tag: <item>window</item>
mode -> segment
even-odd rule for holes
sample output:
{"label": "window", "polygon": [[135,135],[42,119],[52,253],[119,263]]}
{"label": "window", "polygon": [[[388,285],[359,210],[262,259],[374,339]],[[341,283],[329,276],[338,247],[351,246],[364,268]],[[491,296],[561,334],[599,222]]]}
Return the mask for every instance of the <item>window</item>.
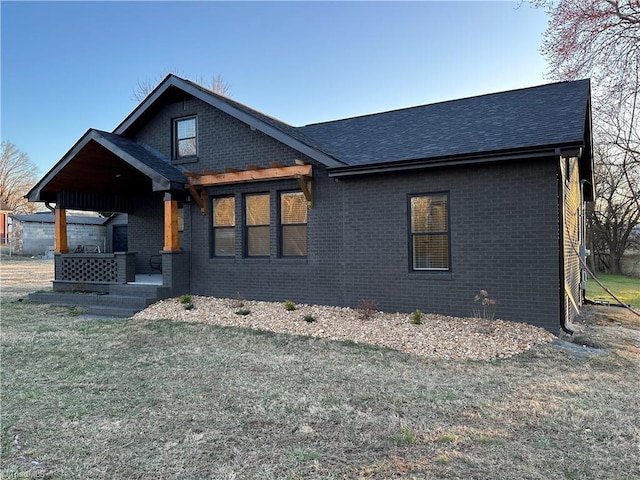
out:
{"label": "window", "polygon": [[213,253],[215,257],[231,256],[235,256],[235,201],[234,197],[213,198]]}
{"label": "window", "polygon": [[412,270],[449,270],[450,266],[449,249],[449,227],[448,194],[434,194],[430,195],[410,196],[410,203],[410,239],[412,255]]}
{"label": "window", "polygon": [[260,194],[258,195],[249,195],[245,197],[245,223],[246,255],[250,257],[259,256],[269,256],[270,252],[270,194]]}
{"label": "window", "polygon": [[186,118],[176,119],[174,122],[174,157],[178,159],[186,157],[192,157],[197,155],[197,150],[196,117],[190,117]]}
{"label": "window", "polygon": [[288,192],[280,194],[280,214],[281,236],[281,256],[307,256],[307,200],[302,192]]}

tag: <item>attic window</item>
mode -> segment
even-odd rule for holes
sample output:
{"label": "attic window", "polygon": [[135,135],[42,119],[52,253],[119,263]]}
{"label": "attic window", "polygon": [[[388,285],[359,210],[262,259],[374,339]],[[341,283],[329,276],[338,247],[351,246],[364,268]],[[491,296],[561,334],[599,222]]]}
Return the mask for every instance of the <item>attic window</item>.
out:
{"label": "attic window", "polygon": [[188,157],[195,157],[197,154],[197,128],[196,117],[194,116],[174,120],[174,156],[176,159],[180,159]]}

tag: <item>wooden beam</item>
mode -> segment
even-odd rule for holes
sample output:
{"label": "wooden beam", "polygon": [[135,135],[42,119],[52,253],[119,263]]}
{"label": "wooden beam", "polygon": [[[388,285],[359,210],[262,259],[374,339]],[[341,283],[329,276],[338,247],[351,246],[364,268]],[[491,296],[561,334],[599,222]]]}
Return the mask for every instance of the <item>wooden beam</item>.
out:
{"label": "wooden beam", "polygon": [[55,223],[54,253],[68,253],[67,227],[66,214],[66,209],[55,208]]}
{"label": "wooden beam", "polygon": [[296,166],[269,168],[257,170],[252,170],[232,172],[213,175],[202,175],[198,178],[190,177],[189,180],[190,184],[195,187],[202,186],[204,187],[209,186],[258,181],[289,179],[296,179],[301,176],[311,178],[312,174],[312,165],[294,165]]}
{"label": "wooden beam", "polygon": [[203,216],[207,214],[207,210],[206,193],[203,189],[200,191],[196,190],[196,188],[190,184],[186,186],[191,196],[199,207]]}
{"label": "wooden beam", "polygon": [[216,171],[212,170],[205,169],[204,171],[203,169],[203,174],[206,175],[213,175],[221,173],[221,172]]}
{"label": "wooden beam", "polygon": [[226,173],[237,173],[243,171],[232,167],[226,167],[225,170]]}
{"label": "wooden beam", "polygon": [[178,231],[178,204],[177,200],[173,200],[169,194],[165,194],[164,207],[164,244],[163,251],[177,251],[180,249]]}
{"label": "wooden beam", "polygon": [[189,178],[196,178],[200,176],[201,174],[196,173],[192,172],[183,172],[183,175]]}
{"label": "wooden beam", "polygon": [[299,176],[297,179],[299,185],[307,201],[307,206],[309,209],[313,209],[312,181],[311,177]]}
{"label": "wooden beam", "polygon": [[273,168],[280,168],[285,167],[285,165],[278,162],[272,161],[273,162],[269,162],[269,166]]}
{"label": "wooden beam", "polygon": [[265,168],[252,164],[248,164],[247,166],[247,170],[259,170]]}

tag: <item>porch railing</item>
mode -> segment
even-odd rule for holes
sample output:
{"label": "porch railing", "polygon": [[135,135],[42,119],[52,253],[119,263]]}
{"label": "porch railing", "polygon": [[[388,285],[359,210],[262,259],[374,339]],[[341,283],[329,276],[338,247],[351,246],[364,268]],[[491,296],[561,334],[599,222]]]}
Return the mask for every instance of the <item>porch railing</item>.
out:
{"label": "porch railing", "polygon": [[135,281],[135,252],[120,252],[118,253],[79,253],[55,254],[55,274],[54,289],[66,290],[73,286],[82,286],[83,289],[100,291],[107,284],[120,284]]}

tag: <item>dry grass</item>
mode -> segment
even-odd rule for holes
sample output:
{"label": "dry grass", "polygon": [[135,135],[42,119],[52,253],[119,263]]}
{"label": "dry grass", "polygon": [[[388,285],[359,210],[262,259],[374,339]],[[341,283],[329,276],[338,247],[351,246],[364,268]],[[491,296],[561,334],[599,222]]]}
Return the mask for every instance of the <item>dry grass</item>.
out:
{"label": "dry grass", "polygon": [[538,347],[523,355],[493,362],[427,361],[411,355],[363,345],[182,322],[83,319],[69,315],[67,309],[13,302],[3,304],[2,347],[2,478],[21,475],[54,478],[530,478],[632,478],[640,461],[638,420],[640,416],[638,359],[618,354],[617,346],[602,353],[578,355],[550,346]]}
{"label": "dry grass", "polygon": [[359,344],[194,323],[153,320],[99,320],[72,316],[68,309],[2,299],[2,341],[1,478],[70,478],[363,479],[469,478],[480,479],[636,479],[640,462],[640,392],[640,352],[636,338],[640,324],[601,325],[601,317],[586,317],[581,339],[607,347],[598,351],[576,344],[571,349],[548,344],[508,359],[489,361],[430,360],[396,351]]}

